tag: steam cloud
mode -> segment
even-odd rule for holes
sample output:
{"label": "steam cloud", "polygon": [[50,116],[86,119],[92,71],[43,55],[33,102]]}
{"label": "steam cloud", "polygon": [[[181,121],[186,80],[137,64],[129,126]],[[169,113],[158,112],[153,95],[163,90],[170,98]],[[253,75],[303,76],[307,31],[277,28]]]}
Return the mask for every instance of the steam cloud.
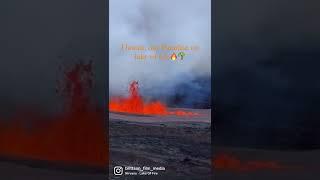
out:
{"label": "steam cloud", "polygon": [[[179,0],[156,0],[152,1],[142,0],[123,1],[111,0],[109,6],[110,11],[109,26],[110,27],[109,34],[110,39],[109,46],[110,49],[109,66],[110,77],[109,78],[110,96],[117,95],[125,95],[127,92],[127,87],[130,81],[134,80],[138,80],[144,96],[154,98],[160,98],[171,106],[202,107],[210,107],[210,99],[211,49],[211,19],[210,0],[204,0],[200,1],[196,0],[189,1]],[[162,45],[160,44],[175,45],[179,44],[186,45],[196,45],[200,46],[200,50],[192,55],[188,54],[183,63],[178,63],[167,61],[154,61],[150,60],[140,61],[136,61],[132,57],[133,52],[125,52],[121,50],[121,46],[124,42],[130,45],[143,45],[147,47],[151,45]]]}

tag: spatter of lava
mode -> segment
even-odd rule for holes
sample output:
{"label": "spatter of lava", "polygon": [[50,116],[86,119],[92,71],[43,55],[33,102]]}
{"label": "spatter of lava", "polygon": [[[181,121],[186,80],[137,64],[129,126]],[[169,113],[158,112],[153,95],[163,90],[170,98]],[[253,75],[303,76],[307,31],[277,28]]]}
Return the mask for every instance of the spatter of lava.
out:
{"label": "spatter of lava", "polygon": [[159,115],[164,116],[168,115],[185,116],[195,116],[200,115],[197,113],[179,110],[173,111],[169,111],[166,105],[163,103],[159,101],[145,102],[139,92],[139,86],[137,81],[132,81],[129,86],[129,96],[127,97],[111,97],[109,103],[109,110],[112,112],[118,112],[134,114],[149,115]]}
{"label": "spatter of lava", "polygon": [[108,145],[107,138],[105,134],[104,123],[104,112],[102,108],[98,109],[90,103],[90,99],[88,91],[92,86],[92,62],[87,64],[81,62],[62,72],[64,79],[59,82],[57,92],[65,97],[65,104],[61,105],[65,107],[62,113],[54,116],[44,115],[39,112],[40,107],[31,110],[23,109],[18,111],[15,115],[10,118],[4,118],[0,116],[0,156],[18,159],[39,160],[62,164],[81,166],[86,166],[104,169],[108,166]]}

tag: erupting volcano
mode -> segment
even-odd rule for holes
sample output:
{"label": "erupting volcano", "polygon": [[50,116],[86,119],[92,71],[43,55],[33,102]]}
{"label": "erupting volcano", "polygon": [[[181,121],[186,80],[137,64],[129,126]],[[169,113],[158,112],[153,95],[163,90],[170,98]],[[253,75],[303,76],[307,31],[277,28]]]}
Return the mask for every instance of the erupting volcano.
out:
{"label": "erupting volcano", "polygon": [[159,115],[163,116],[167,115],[186,116],[195,116],[200,114],[186,111],[179,110],[173,111],[169,111],[166,105],[163,103],[159,101],[145,102],[142,96],[140,95],[139,90],[139,86],[138,81],[132,81],[129,86],[129,96],[127,97],[111,97],[109,104],[109,110],[112,112],[118,112],[134,114],[149,115]]}

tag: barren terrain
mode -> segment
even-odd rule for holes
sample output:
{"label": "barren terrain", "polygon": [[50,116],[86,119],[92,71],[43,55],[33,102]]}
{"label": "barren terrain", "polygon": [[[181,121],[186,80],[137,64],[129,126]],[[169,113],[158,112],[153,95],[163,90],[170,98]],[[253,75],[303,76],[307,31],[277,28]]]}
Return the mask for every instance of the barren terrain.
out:
{"label": "barren terrain", "polygon": [[[110,113],[109,129],[110,143],[110,155],[111,163],[109,171],[111,179],[174,179],[211,179],[211,125],[210,121],[211,114],[211,110],[185,109],[182,110],[199,113],[199,116],[185,117],[187,116],[154,116],[132,115],[120,113]],[[162,166],[166,168],[165,172],[160,172],[159,175],[150,177],[134,176],[113,176],[113,167],[118,165],[123,166],[137,166],[141,167],[146,166]]]}

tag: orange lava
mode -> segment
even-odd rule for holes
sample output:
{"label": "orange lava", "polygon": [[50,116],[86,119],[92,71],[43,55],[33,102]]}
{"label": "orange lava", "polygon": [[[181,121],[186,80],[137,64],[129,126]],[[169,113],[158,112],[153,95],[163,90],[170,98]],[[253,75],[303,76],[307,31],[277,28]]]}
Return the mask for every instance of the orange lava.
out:
{"label": "orange lava", "polygon": [[[89,97],[85,90],[92,86],[91,77],[91,63],[87,64],[79,63],[70,70],[64,73],[65,79],[63,83],[59,88],[59,92],[67,97],[64,112],[61,114],[53,117],[46,115],[39,115],[42,113],[32,113],[28,110],[23,110],[9,119],[0,119],[0,156],[22,159],[41,160],[70,165],[91,166],[89,167],[106,168],[108,165],[108,145],[105,131],[104,114],[102,109],[98,109],[89,104]],[[35,109],[31,112],[37,112]]]}
{"label": "orange lava", "polygon": [[167,115],[186,116],[195,116],[200,114],[186,111],[179,110],[177,111],[169,111],[166,105],[159,101],[147,102],[145,102],[139,92],[139,88],[138,83],[137,81],[134,81],[130,83],[129,88],[129,96],[127,97],[111,97],[109,103],[109,110],[112,112],[120,112],[133,114],[152,115],[159,115],[163,116]]}
{"label": "orange lava", "polygon": [[267,161],[255,160],[245,161],[241,160],[235,156],[230,154],[225,153],[222,153],[215,155],[215,158],[213,158],[213,168],[219,171],[220,170],[235,172],[252,172],[262,170],[271,170],[273,171],[278,170],[299,169],[298,167],[288,166],[283,165],[278,162],[274,161]]}

